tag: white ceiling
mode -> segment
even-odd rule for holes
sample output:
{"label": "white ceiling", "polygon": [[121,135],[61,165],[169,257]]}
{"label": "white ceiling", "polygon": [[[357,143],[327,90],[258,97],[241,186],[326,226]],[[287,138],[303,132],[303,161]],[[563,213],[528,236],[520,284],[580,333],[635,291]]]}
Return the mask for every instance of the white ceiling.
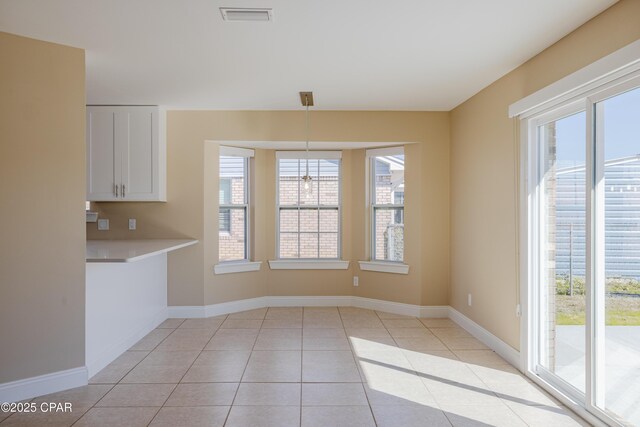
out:
{"label": "white ceiling", "polygon": [[[86,49],[87,77],[87,102],[91,104],[159,104],[174,108],[217,109],[301,109],[298,91],[313,90],[317,109],[336,110],[449,110],[613,4],[614,0],[314,0],[0,0],[0,30]],[[221,7],[273,7],[274,21],[269,23],[224,22],[219,11]]]}

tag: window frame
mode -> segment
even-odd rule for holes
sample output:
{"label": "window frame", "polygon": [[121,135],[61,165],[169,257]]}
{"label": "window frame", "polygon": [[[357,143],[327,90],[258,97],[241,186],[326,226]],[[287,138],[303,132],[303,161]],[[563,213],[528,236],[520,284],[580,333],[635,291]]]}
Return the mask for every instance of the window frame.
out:
{"label": "window frame", "polygon": [[[369,240],[368,249],[369,254],[368,258],[369,264],[383,264],[404,265],[406,259],[404,247],[401,260],[376,259],[376,210],[392,210],[395,219],[396,212],[400,210],[403,220],[405,217],[405,196],[406,192],[403,187],[403,204],[381,204],[375,203],[376,198],[375,162],[377,157],[400,155],[405,155],[404,146],[396,146],[376,149],[370,149],[366,151],[367,179],[366,200],[367,200],[369,223],[367,235]],[[403,222],[403,239],[406,234],[404,229],[404,220]]]}
{"label": "window frame", "polygon": [[[254,155],[254,150],[238,148],[234,147],[220,146],[218,158],[218,164],[219,166],[221,157],[239,157],[243,159],[244,173],[243,180],[244,190],[244,203],[240,204],[231,204],[233,203],[223,204],[219,203],[220,179],[220,171],[218,171],[218,236],[219,238],[221,232],[231,234],[233,229],[232,225],[231,212],[234,210],[240,210],[244,211],[244,257],[240,259],[224,260],[220,260],[220,239],[218,238],[218,264],[237,263],[249,262],[251,259],[251,242],[250,235],[251,231],[250,210],[250,201],[251,199],[249,182],[251,178],[251,164],[250,160]],[[226,208],[229,212],[229,231],[221,231],[219,227],[220,221],[220,211]],[[230,190],[232,186],[232,182],[230,182]]]}
{"label": "window frame", "polygon": [[[275,167],[276,183],[276,256],[275,261],[299,263],[304,263],[340,261],[342,256],[342,151],[309,151],[309,154],[305,151],[276,151],[276,163]],[[318,216],[321,210],[336,210],[338,217],[337,242],[337,257],[333,258],[320,257],[310,258],[294,257],[296,258],[285,258],[281,257],[280,248],[280,214],[282,210],[294,210],[299,212],[302,210],[318,210]],[[300,185],[298,185],[297,205],[280,205],[280,160],[298,160],[298,177],[302,176],[302,167],[307,159],[307,154],[309,160],[338,160],[338,205],[323,205],[319,204],[311,205],[300,205],[300,198],[301,194]],[[296,233],[298,236],[298,256],[300,251],[300,237],[302,233],[300,229],[300,214],[298,214],[298,230]],[[318,217],[318,231],[314,233],[318,235],[318,255],[320,255],[320,220]],[[317,192],[320,193],[319,186]],[[274,266],[279,263],[275,262]]]}

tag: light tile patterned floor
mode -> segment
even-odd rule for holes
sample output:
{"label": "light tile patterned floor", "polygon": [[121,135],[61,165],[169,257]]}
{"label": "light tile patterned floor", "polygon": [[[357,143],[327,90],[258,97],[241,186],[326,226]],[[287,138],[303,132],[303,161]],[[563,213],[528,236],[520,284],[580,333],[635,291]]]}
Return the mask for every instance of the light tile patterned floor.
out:
{"label": "light tile patterned floor", "polygon": [[278,426],[381,426],[568,426],[587,425],[461,328],[448,319],[419,319],[350,307],[320,307],[316,308],[269,308],[206,319],[169,319],[91,379],[88,386],[34,399],[39,402],[73,402],[72,414],[14,414],[3,420],[0,425],[55,426]]}

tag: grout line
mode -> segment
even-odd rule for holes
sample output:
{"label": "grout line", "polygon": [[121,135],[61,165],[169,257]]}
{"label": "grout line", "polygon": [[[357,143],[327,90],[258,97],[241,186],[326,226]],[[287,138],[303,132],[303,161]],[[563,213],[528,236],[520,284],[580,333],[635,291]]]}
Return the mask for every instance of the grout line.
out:
{"label": "grout line", "polygon": [[258,338],[262,329],[262,326],[264,322],[268,308],[267,309],[260,325],[260,328],[258,328],[258,333],[254,342],[248,358],[242,373],[239,379],[238,384],[231,403],[229,406],[229,410],[222,425],[226,425],[232,409],[234,405],[240,387],[242,383],[242,380],[245,374],[251,359]]}
{"label": "grout line", "polygon": [[[358,370],[358,374],[361,378],[360,386],[361,385],[363,392],[373,420],[376,427],[379,426],[375,416],[368,394],[366,392],[365,385],[366,383],[368,388],[368,386],[361,370],[358,358],[355,352],[355,348],[351,345],[351,341],[349,336],[344,326],[344,322],[342,320],[342,316],[339,309],[338,310],[343,326],[344,332],[347,337],[356,365],[356,369]],[[374,312],[379,319],[379,317],[377,314],[374,309]]]}
{"label": "grout line", "polygon": [[[178,327],[187,319],[183,319],[177,327],[173,328],[154,328],[154,330],[161,329],[173,329],[171,333],[164,338],[150,350],[131,350],[127,349],[125,353],[129,351],[148,351],[147,355],[129,369],[126,372],[116,383],[111,384],[101,383],[91,384],[87,384],[87,386],[92,385],[109,385],[111,386],[107,392],[84,412],[82,416],[75,421],[72,425],[74,425],[81,419],[103,399],[109,393],[118,385],[122,384],[122,380],[141,363],[162,343],[178,329]],[[157,411],[152,419],[153,420],[157,414]],[[107,368],[112,362],[103,369],[103,370]],[[145,338],[148,334],[147,335],[140,340]]]}
{"label": "grout line", "polygon": [[[211,337],[203,347],[203,349],[199,351],[198,355],[196,356],[179,380],[175,385],[154,416],[146,426],[150,425],[159,413],[171,396],[191,368],[195,362],[200,356],[204,350],[204,349],[209,342],[217,332],[222,324],[221,322],[219,327],[217,327]],[[186,319],[181,322],[179,326],[183,324]],[[178,330],[177,327],[174,332]],[[173,334],[172,332],[169,336]]]}

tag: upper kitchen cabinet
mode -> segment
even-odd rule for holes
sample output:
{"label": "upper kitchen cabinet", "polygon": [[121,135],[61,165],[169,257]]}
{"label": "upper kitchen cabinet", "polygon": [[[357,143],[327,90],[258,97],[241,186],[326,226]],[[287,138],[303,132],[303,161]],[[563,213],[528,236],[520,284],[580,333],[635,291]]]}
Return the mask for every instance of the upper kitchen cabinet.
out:
{"label": "upper kitchen cabinet", "polygon": [[87,201],[166,201],[166,144],[164,128],[165,124],[163,112],[156,106],[87,106]]}

